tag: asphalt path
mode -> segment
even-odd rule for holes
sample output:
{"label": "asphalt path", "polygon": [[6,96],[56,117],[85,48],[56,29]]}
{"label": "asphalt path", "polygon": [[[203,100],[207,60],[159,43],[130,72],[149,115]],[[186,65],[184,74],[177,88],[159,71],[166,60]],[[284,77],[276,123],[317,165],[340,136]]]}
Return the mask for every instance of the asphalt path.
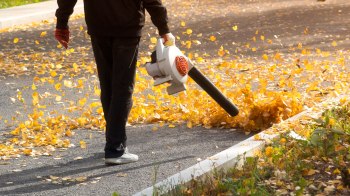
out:
{"label": "asphalt path", "polygon": [[[250,136],[245,134],[242,130],[196,127],[190,130],[184,125],[171,128],[164,126],[156,131],[152,131],[153,125],[133,125],[128,127],[128,144],[130,151],[139,155],[140,161],[136,163],[119,166],[105,166],[103,160],[104,132],[94,130],[75,130],[75,134],[71,141],[76,146],[68,149],[56,149],[52,156],[28,157],[24,156],[14,159],[0,161],[0,195],[110,195],[115,191],[123,195],[130,195],[174,174],[241,141]],[[331,43],[337,41],[339,49],[349,50],[350,42],[350,3],[346,0],[328,0],[322,3],[312,0],[303,1],[299,0],[288,1],[272,0],[261,1],[255,0],[248,1],[244,0],[229,1],[225,0],[211,1],[166,1],[173,32],[184,40],[189,39],[201,39],[202,45],[193,45],[191,52],[205,53],[217,58],[217,51],[221,45],[233,52],[238,49],[238,53],[226,58],[245,58],[260,59],[262,54],[278,51],[288,54],[290,48],[301,43],[309,47],[333,50]],[[0,52],[13,55],[9,56],[2,56],[0,63],[9,63],[20,64],[30,60],[22,59],[19,54],[38,53],[45,51],[57,51],[56,44],[52,37],[48,37],[44,46],[38,45],[33,41],[37,39],[41,41],[39,36],[42,31],[52,32],[54,25],[49,23],[45,25],[14,30],[9,32],[0,33]],[[32,84],[34,72],[25,72],[20,76],[0,74],[0,115],[3,119],[0,123],[0,137],[2,141],[8,137],[7,133],[15,126],[17,121],[10,121],[14,116],[18,120],[25,119],[31,108],[11,101],[10,97],[16,97],[17,89],[23,90],[26,99],[30,101],[30,91],[24,89]],[[83,18],[71,22],[72,34],[72,47],[85,47],[88,52],[84,54],[74,55],[70,58],[58,59],[60,63],[78,62],[82,59],[87,62],[93,61],[89,39],[79,31],[79,26],[84,26]],[[140,48],[142,56],[149,51],[149,38],[156,35],[154,27],[148,22],[146,26]],[[247,42],[252,42],[252,38],[258,29],[268,39],[273,39],[273,45],[262,42],[255,43],[258,50],[254,52],[244,46]],[[78,94],[74,91],[67,91],[67,97],[74,99]],[[82,150],[79,146],[79,140],[87,141],[87,148]],[[219,41],[213,43],[208,39],[210,35],[215,35]],[[193,29],[193,35],[189,36],[183,33],[188,28]],[[16,36],[22,39],[15,47],[12,42]],[[51,87],[43,85],[39,89],[42,93]],[[51,105],[51,110],[57,110],[61,106]],[[180,27],[180,21],[186,21],[186,27]],[[238,27],[237,31],[231,30],[234,25]],[[23,115],[16,116],[16,110]],[[4,123],[4,119],[9,119],[9,123]],[[80,91],[81,97],[85,93]],[[93,77],[88,75],[84,77]]]}
{"label": "asphalt path", "polygon": [[[102,150],[104,146],[104,133],[95,131],[83,130],[76,130],[76,135],[72,142],[77,146],[64,151],[55,152],[53,156],[35,158],[27,157],[23,157],[13,160],[2,162],[0,172],[1,178],[0,191],[0,195],[11,195],[15,194],[30,195],[110,195],[115,191],[123,195],[130,195],[150,186],[155,182],[166,178],[216,153],[221,151],[246,138],[245,136],[240,133],[233,130],[225,130],[215,129],[205,130],[199,127],[194,129],[188,129],[183,126],[171,129],[167,128],[162,128],[155,132],[151,131],[151,125],[147,126],[143,126],[129,127],[127,132],[129,140],[128,141],[129,150],[139,155],[140,161],[136,163],[119,166],[105,166],[103,159],[104,155]],[[61,181],[59,185],[54,182],[55,177],[66,178],[68,177],[73,178],[86,177],[87,179],[82,182]],[[83,150],[78,146],[81,139],[87,141],[87,149]]]}

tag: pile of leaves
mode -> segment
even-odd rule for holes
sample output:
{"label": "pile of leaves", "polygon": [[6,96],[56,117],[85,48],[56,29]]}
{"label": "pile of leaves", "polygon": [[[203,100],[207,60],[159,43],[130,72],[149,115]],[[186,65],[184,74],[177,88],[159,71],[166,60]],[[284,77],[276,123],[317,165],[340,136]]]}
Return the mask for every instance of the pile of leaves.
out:
{"label": "pile of leaves", "polygon": [[[302,130],[290,130],[268,144],[257,156],[245,158],[244,164],[241,168],[237,167],[231,169],[226,173],[217,172],[216,176],[205,181],[205,182],[192,180],[190,187],[179,187],[175,192],[179,195],[350,195],[350,104],[347,103],[343,105],[324,112],[321,118],[312,120],[305,124],[301,124]],[[305,138],[297,133],[306,132],[309,137]]]}

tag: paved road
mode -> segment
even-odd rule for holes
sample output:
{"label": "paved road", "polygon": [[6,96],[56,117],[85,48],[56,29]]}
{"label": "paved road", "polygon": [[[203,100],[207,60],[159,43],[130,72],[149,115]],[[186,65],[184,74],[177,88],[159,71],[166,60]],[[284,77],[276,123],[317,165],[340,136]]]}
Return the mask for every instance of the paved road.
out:
{"label": "paved road", "polygon": [[[231,146],[231,145],[247,137],[233,130],[224,130],[216,129],[204,130],[201,128],[189,129],[182,127],[172,129],[162,128],[155,132],[150,131],[152,126],[129,127],[128,132],[130,150],[140,156],[140,160],[138,163],[120,166],[112,166],[108,167],[104,165],[102,151],[104,143],[104,134],[100,132],[85,130],[80,130],[76,131],[76,136],[72,142],[78,146],[62,152],[58,152],[52,157],[42,157],[35,159],[29,157],[25,157],[14,160],[8,161],[9,165],[1,165],[0,173],[1,177],[0,191],[0,195],[5,195],[20,194],[27,195],[31,194],[36,195],[110,195],[113,191],[117,191],[123,195],[130,195],[139,191],[152,185],[154,180],[154,175],[157,174],[157,180],[161,180],[186,168],[196,163],[198,159],[204,159]],[[56,176],[63,178],[66,177],[78,178],[76,177],[89,177],[83,184],[73,182],[62,184],[53,184],[45,179],[51,179],[49,175]],[[86,150],[81,150],[78,144],[81,138],[88,142],[88,146]],[[82,160],[73,160],[80,156]],[[16,172],[18,169],[23,171]]]}
{"label": "paved road", "polygon": [[[140,155],[140,162],[128,165],[113,167],[106,167],[103,163],[103,153],[104,133],[90,130],[77,130],[71,142],[77,146],[82,139],[87,142],[88,147],[84,150],[79,147],[74,147],[67,150],[57,150],[52,156],[35,158],[27,157],[4,161],[0,161],[0,195],[12,195],[16,194],[29,195],[110,195],[114,190],[124,195],[130,195],[152,185],[155,173],[158,181],[196,163],[199,158],[204,159],[248,137],[241,131],[234,130],[208,129],[198,127],[191,129],[181,126],[174,128],[163,127],[156,131],[151,131],[153,125],[135,125],[128,128],[128,134],[130,150]],[[205,53],[217,58],[217,50],[222,45],[230,51],[234,51],[238,48],[238,57],[245,58],[259,59],[263,53],[277,51],[281,51],[288,54],[290,46],[295,46],[300,43],[313,48],[332,49],[331,42],[337,41],[339,49],[349,50],[350,4],[347,0],[328,0],[324,3],[320,3],[315,0],[303,1],[299,0],[287,1],[276,0],[256,1],[237,0],[231,1],[224,0],[214,1],[177,1],[167,1],[174,34],[181,36],[182,40],[191,39],[198,39],[203,43],[197,46],[193,45],[190,51],[197,52],[201,55]],[[43,31],[52,32],[53,24],[14,30],[10,32],[0,33],[0,52],[7,55],[0,55],[0,61],[3,65],[33,65],[44,61],[51,62],[50,53],[60,54],[55,42],[49,35],[46,39],[41,39],[39,34]],[[14,105],[8,97],[16,97],[16,89],[22,89],[31,85],[34,76],[33,72],[24,72],[22,76],[12,77],[7,74],[0,74],[0,115],[5,119],[11,119],[16,111],[20,111],[23,115],[16,118],[23,119],[30,108],[25,109],[18,101]],[[86,53],[80,52],[69,57],[55,59],[61,63],[65,63],[81,61],[90,62],[92,58],[89,41],[78,27],[85,24],[81,18],[71,23],[73,37],[72,42],[72,47],[77,48],[84,45]],[[244,45],[251,41],[257,30],[264,34],[267,39],[273,39],[273,45],[260,42],[256,43],[257,51],[253,52]],[[148,23],[145,30],[141,48],[143,56],[148,50],[149,39],[148,34],[155,37],[155,29]],[[8,136],[3,134],[12,129],[0,121],[0,139],[2,140]],[[73,178],[84,179],[79,182],[64,181],[63,184],[55,184],[56,178]],[[32,60],[28,54],[44,54],[40,60]],[[182,34],[189,27],[195,32],[190,36]],[[74,91],[68,91],[66,96],[73,100],[76,95]],[[208,40],[210,35],[215,35],[219,41],[213,42]],[[22,38],[16,46],[12,42],[15,37]],[[45,92],[50,86],[41,86],[40,91]],[[180,21],[187,21],[186,27],[180,27]],[[237,31],[231,30],[234,25],[239,26]],[[59,106],[51,105],[52,110],[59,109]],[[38,40],[44,44],[37,45],[34,40]],[[26,99],[30,100],[30,95],[25,93]],[[236,58],[234,53],[229,58]],[[85,74],[84,77],[93,77]],[[308,28],[308,33],[303,32]],[[197,35],[201,33],[202,37]]]}

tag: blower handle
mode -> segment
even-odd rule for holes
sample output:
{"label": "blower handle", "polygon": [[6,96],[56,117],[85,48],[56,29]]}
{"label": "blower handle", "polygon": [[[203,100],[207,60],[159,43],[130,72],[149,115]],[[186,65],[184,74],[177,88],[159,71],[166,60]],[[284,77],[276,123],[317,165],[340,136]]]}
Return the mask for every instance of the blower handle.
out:
{"label": "blower handle", "polygon": [[192,66],[192,67],[188,73],[189,76],[204,90],[224,109],[229,115],[233,117],[237,115],[238,115],[239,111],[237,107],[219,91],[216,86],[201,73],[196,67]]}

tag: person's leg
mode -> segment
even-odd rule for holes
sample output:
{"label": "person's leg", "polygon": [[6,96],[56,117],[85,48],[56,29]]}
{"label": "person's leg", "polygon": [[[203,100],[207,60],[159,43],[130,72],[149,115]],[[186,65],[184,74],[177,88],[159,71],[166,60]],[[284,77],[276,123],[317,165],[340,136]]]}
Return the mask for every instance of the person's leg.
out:
{"label": "person's leg", "polygon": [[100,83],[101,93],[101,101],[104,113],[104,114],[105,119],[107,122],[110,105],[112,93],[112,82],[113,60],[113,38],[109,37],[103,37],[91,36],[91,41],[96,63],[97,65],[98,75]]}
{"label": "person's leg", "polygon": [[108,113],[107,125],[106,130],[106,145],[105,152],[106,158],[114,158],[123,155],[126,144],[127,137],[126,134],[126,125],[128,118],[132,105],[132,95],[134,87],[136,69],[136,65],[138,53],[138,48],[139,38],[115,38],[113,44],[113,69],[112,90],[111,101]]}

